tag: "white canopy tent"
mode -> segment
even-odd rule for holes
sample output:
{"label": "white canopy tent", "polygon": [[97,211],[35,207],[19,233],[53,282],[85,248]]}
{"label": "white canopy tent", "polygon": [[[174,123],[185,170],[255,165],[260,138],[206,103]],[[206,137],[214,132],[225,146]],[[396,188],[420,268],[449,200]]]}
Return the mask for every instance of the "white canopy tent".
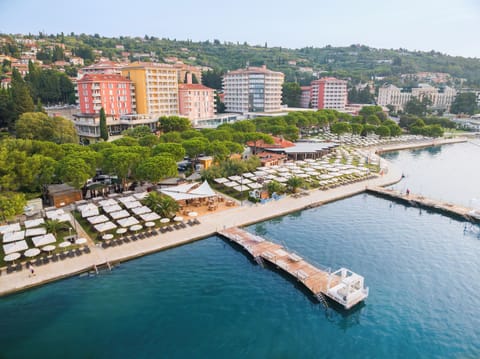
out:
{"label": "white canopy tent", "polygon": [[209,185],[207,181],[204,181],[199,187],[193,188],[198,184],[187,184],[161,189],[160,192],[171,197],[177,201],[182,200],[187,200],[199,198],[204,198],[216,196],[215,192]]}

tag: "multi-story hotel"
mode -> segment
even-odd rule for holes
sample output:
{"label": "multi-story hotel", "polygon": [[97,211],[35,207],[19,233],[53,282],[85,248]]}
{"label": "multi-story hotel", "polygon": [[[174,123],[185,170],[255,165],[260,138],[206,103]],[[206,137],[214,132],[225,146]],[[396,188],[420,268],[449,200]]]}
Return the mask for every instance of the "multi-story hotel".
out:
{"label": "multi-story hotel", "polygon": [[240,113],[253,112],[273,112],[281,109],[282,99],[282,85],[284,81],[284,74],[280,72],[275,72],[267,69],[265,65],[261,67],[250,67],[229,72],[224,75],[223,84],[225,96],[224,98],[227,112],[236,112]]}
{"label": "multi-story hotel", "polygon": [[212,119],[215,115],[215,105],[214,90],[201,84],[195,84],[188,83],[184,84],[179,84],[179,111],[180,115],[189,118],[194,126],[197,125],[199,120]]}
{"label": "multi-story hotel", "polygon": [[111,74],[87,74],[77,81],[77,91],[78,101],[80,108],[80,112],[84,114],[91,114],[98,113],[103,106],[106,114],[118,119],[121,115],[127,114],[131,114],[135,112],[135,98],[134,89],[132,81],[119,75]]}
{"label": "multi-story hotel", "polygon": [[136,62],[122,68],[122,75],[132,80],[135,86],[136,108],[137,113],[151,116],[157,118],[161,116],[171,116],[179,114],[178,103],[178,75],[177,70],[172,65],[155,63],[144,63]]}
{"label": "multi-story hotel", "polygon": [[338,79],[331,77],[326,77],[311,82],[311,104],[312,108],[323,109],[333,109],[341,111],[344,111],[347,103],[347,81]]}
{"label": "multi-story hotel", "polygon": [[108,132],[110,136],[120,135],[125,130],[132,127],[143,125],[149,126],[152,130],[156,130],[156,123],[157,119],[152,119],[148,116],[135,114],[135,93],[134,86],[132,81],[118,74],[99,74],[91,73],[83,76],[76,84],[78,105],[79,103],[80,113],[73,114],[73,121],[77,130],[80,140],[84,143],[94,142],[100,140],[100,117],[99,112],[103,106],[106,116]]}
{"label": "multi-story hotel", "polygon": [[419,84],[419,87],[406,90],[397,87],[391,84],[380,87],[378,97],[378,105],[385,106],[392,105],[396,111],[400,110],[404,111],[404,106],[413,98],[417,98],[421,100],[425,98],[429,99],[431,102],[430,108],[448,111],[456,96],[457,92],[455,89],[447,86],[441,89],[439,89],[427,84]]}

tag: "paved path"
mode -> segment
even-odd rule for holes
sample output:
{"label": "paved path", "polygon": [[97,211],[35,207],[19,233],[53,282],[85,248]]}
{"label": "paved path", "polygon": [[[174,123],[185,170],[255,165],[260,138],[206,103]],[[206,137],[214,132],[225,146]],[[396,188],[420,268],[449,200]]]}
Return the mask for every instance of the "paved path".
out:
{"label": "paved path", "polygon": [[[201,224],[167,233],[162,233],[157,236],[105,249],[97,246],[90,246],[91,253],[38,267],[35,267],[35,276],[29,276],[28,270],[7,274],[4,270],[0,278],[0,296],[84,272],[92,269],[94,265],[101,265],[123,261],[138,257],[151,253],[181,245],[214,235],[217,231],[228,227],[249,225],[258,222],[347,197],[363,192],[367,186],[384,186],[398,182],[401,178],[401,170],[389,165],[389,171],[383,176],[369,180],[339,187],[325,191],[315,190],[311,191],[310,195],[297,198],[287,197],[277,201],[272,201],[265,204],[247,205],[230,209],[217,213],[206,215],[199,218]],[[387,164],[383,160],[383,167]]]}

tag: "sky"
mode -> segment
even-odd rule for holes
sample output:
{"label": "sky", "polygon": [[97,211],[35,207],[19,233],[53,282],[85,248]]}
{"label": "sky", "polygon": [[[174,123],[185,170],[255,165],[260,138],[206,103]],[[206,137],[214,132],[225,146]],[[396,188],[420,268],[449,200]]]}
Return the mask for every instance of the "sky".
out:
{"label": "sky", "polygon": [[0,0],[0,33],[9,33],[75,33],[98,34],[109,37],[122,36],[151,36],[181,40],[203,41],[217,39],[226,41],[273,46],[299,48],[307,46],[322,47],[327,45],[338,46],[348,46],[352,44],[361,44],[377,48],[418,50],[427,51],[433,50],[452,55],[480,58],[480,47],[478,43],[478,25],[480,21],[480,0],[474,0],[270,0],[243,0],[239,1],[217,0],[83,0],[78,2],[63,0]]}

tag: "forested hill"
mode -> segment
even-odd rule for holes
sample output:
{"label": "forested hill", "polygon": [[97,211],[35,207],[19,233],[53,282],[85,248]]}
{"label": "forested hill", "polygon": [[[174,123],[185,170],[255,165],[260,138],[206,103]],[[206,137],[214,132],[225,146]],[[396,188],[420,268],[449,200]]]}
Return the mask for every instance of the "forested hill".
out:
{"label": "forested hill", "polygon": [[[101,49],[101,55],[113,59],[121,57],[122,53],[129,52],[131,60],[136,58],[162,61],[169,57],[175,57],[189,64],[207,66],[220,71],[224,71],[243,67],[248,63],[252,65],[266,64],[268,68],[284,72],[288,81],[297,81],[307,84],[312,78],[308,68],[312,68],[315,72],[323,72],[351,78],[355,80],[366,80],[374,77],[390,77],[394,80],[401,74],[421,72],[445,72],[458,79],[465,79],[468,87],[480,87],[480,59],[448,56],[434,51],[428,52],[410,51],[403,49],[396,50],[376,49],[360,45],[352,45],[348,47],[336,47],[328,46],[321,48],[310,47],[299,49],[290,49],[278,47],[269,47],[267,43],[255,46],[244,43],[224,43],[218,40],[198,42],[163,39],[148,36],[142,37],[130,37],[108,38],[97,35],[67,35],[60,34],[45,36],[29,36],[47,44],[62,43],[76,55],[84,58],[87,62],[96,60]],[[6,45],[2,45],[1,52],[6,53]]]}

